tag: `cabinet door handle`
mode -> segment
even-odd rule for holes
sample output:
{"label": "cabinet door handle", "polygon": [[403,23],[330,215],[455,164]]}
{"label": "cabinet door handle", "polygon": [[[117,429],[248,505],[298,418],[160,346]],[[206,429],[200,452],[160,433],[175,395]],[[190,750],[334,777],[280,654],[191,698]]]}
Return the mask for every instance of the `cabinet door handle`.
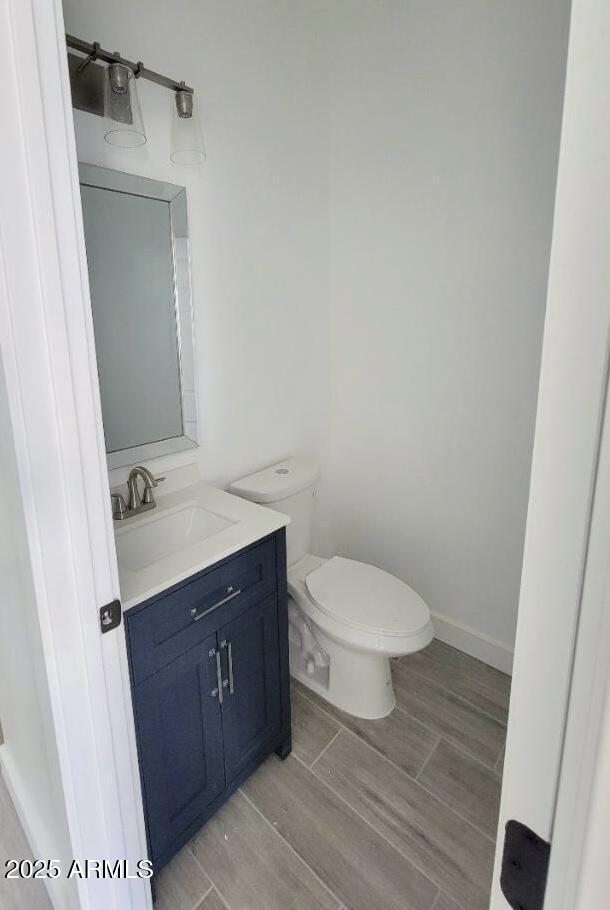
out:
{"label": "cabinet door handle", "polygon": [[229,694],[234,695],[234,676],[232,652],[232,641],[223,640],[221,644],[221,648],[226,648],[228,657],[228,673],[229,675],[228,680]]}
{"label": "cabinet door handle", "polygon": [[202,618],[239,595],[241,594],[241,589],[233,590],[232,585],[227,588],[228,595],[223,598],[206,610],[199,613],[197,612],[197,608],[192,608],[190,614],[194,622],[198,621]]}
{"label": "cabinet door handle", "polygon": [[218,699],[221,706],[223,702],[223,688],[222,681],[221,660],[220,653],[217,649],[215,654],[216,660],[216,673],[217,677]]}

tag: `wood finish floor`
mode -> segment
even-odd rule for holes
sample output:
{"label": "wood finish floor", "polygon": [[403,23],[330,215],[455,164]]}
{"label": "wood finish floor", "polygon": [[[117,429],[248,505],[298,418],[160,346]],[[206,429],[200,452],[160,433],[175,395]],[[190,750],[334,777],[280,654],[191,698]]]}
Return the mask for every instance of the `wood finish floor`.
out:
{"label": "wood finish floor", "polygon": [[25,879],[4,879],[6,861],[10,859],[34,859],[32,855],[2,776],[0,774],[0,861],[1,865],[0,886],[0,910],[53,910],[43,880]]}
{"label": "wood finish floor", "polygon": [[293,682],[293,753],[284,763],[272,756],[156,878],[158,896],[155,910],[458,910],[488,910],[510,687],[509,677],[436,640],[426,650],[392,662],[397,708],[382,721],[361,721],[343,713]]}

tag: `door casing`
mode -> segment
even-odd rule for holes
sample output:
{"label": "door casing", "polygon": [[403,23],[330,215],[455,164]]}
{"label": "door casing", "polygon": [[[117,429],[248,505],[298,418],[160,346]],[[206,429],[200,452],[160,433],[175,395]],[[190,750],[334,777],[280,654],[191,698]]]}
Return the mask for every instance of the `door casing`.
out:
{"label": "door casing", "polygon": [[[610,510],[607,401],[610,321],[610,273],[608,250],[610,224],[610,8],[605,0],[573,0],[539,394],[504,776],[491,910],[507,910],[498,880],[506,821],[518,819],[552,844],[546,899],[548,910],[577,910],[583,848],[590,826],[591,789],[599,750],[610,663],[609,602]],[[607,896],[602,894],[582,907],[604,906]]]}
{"label": "door casing", "polygon": [[[0,302],[0,339],[52,716],[72,849],[76,859],[126,858],[132,868],[147,853],[123,629],[101,636],[98,609],[119,596],[117,564],[108,498],[109,492],[96,365],[61,0],[0,0],[0,113],[3,125],[0,165],[4,177],[0,221],[5,294]],[[88,910],[148,910],[151,906],[150,883],[143,879],[117,880],[88,878],[77,881],[79,904]],[[47,878],[52,900],[59,900]],[[25,804],[16,807],[27,817]]]}

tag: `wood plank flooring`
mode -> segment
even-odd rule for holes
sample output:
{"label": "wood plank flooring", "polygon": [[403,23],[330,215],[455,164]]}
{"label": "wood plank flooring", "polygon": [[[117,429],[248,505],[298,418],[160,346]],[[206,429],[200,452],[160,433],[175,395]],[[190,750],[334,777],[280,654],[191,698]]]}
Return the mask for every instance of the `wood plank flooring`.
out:
{"label": "wood plank flooring", "polygon": [[299,754],[301,734],[299,716],[303,694],[306,701],[323,710],[317,712],[317,724],[321,723],[320,717],[329,715],[342,726],[348,729],[410,775],[416,776],[440,739],[439,735],[398,707],[387,717],[380,720],[372,721],[354,717],[329,704],[314,693],[292,680],[293,698],[293,724],[296,719],[296,730],[293,734],[296,754]]}
{"label": "wood plank flooring", "polygon": [[408,663],[405,659],[401,662],[408,666],[415,672],[449,689],[485,713],[506,724],[508,716],[510,689],[510,677],[493,668],[478,662],[473,673],[473,659],[468,655],[439,641],[435,641],[433,646],[409,656]]}
{"label": "wood plank flooring", "polygon": [[[313,874],[303,860],[276,831],[274,822],[263,815],[244,794],[239,792],[200,830],[191,843],[194,854],[205,869],[213,872],[213,882],[230,907],[257,907],[278,910],[290,906],[298,910],[336,910],[339,902]],[[284,770],[285,764],[273,758],[268,766],[275,781],[275,772]],[[295,757],[291,761],[300,768],[305,768]],[[261,784],[264,780],[258,774],[257,779]]]}
{"label": "wood plank flooring", "polygon": [[221,899],[216,891],[212,890],[206,897],[196,910],[227,910],[227,906]]}
{"label": "wood plank flooring", "polygon": [[438,885],[461,899],[463,906],[478,910],[486,910],[489,877],[494,855],[493,844],[484,834],[465,822],[417,782],[409,777],[347,731],[342,731],[336,740],[314,765],[313,770],[326,784],[347,802],[380,834]]}
{"label": "wood plank flooring", "polygon": [[403,658],[394,667],[394,687],[398,705],[440,736],[453,742],[491,768],[495,764],[503,747],[505,738],[505,724],[489,715],[483,713],[472,704],[456,694],[453,688],[448,688],[413,671]]}
{"label": "wood plank flooring", "polygon": [[397,706],[387,719],[367,722],[347,715],[293,681],[293,754],[284,762],[271,757],[213,819],[190,842],[175,862],[158,876],[159,910],[363,910],[488,910],[510,687],[509,677],[436,640],[426,650],[392,662]]}
{"label": "wood plank flooring", "polygon": [[0,909],[5,910],[53,910],[42,879],[4,879],[6,859],[33,859],[33,857],[1,774],[0,775],[0,859],[2,875],[0,875]]}
{"label": "wood plank flooring", "polygon": [[438,897],[436,902],[433,907],[433,910],[461,910],[458,904],[457,904],[450,898],[446,895],[441,892]]}
{"label": "wood plank flooring", "polygon": [[500,778],[485,765],[461,751],[450,743],[441,740],[419,777],[420,783],[434,793],[448,806],[492,838],[496,835],[501,785]]}
{"label": "wood plank flooring", "polygon": [[155,877],[156,895],[155,910],[193,910],[201,900],[202,896],[211,891],[212,884],[190,849],[184,849],[172,859],[168,865]]}
{"label": "wood plank flooring", "polygon": [[314,704],[293,684],[291,693],[292,709],[293,754],[309,766],[317,759],[320,754],[330,743],[340,730],[339,724],[330,716],[318,710]]}

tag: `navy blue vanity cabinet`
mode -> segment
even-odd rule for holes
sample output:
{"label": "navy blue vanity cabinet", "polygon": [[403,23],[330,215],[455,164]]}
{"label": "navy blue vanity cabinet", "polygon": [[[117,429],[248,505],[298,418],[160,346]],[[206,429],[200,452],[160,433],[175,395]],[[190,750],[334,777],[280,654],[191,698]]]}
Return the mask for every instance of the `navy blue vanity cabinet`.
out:
{"label": "navy blue vanity cabinet", "polygon": [[283,529],[125,613],[137,741],[150,856],[157,872],[273,750],[284,758],[291,749],[285,533]]}
{"label": "navy blue vanity cabinet", "polygon": [[227,662],[227,677],[229,687],[225,692],[222,715],[225,770],[229,785],[258,754],[270,751],[278,740],[281,728],[279,654],[277,614],[275,599],[269,598],[225,626],[218,632],[221,653]]}
{"label": "navy blue vanity cabinet", "polygon": [[137,687],[134,693],[134,707],[137,719],[141,773],[144,786],[150,845],[152,856],[162,856],[185,829],[196,820],[225,788],[221,707],[218,700],[210,695],[216,685],[216,636],[212,636],[199,646],[190,650]]}

